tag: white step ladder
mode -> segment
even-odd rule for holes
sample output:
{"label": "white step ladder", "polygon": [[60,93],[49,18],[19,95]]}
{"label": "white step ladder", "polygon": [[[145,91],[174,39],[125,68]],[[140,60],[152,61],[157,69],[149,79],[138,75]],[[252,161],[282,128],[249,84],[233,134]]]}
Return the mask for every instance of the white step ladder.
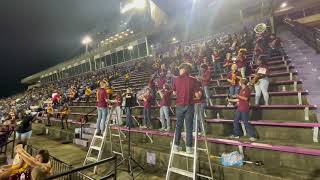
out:
{"label": "white step ladder", "polygon": [[[112,119],[114,121],[113,124],[111,124],[109,125],[110,145],[111,152],[114,154],[120,155],[124,161],[124,158],[125,160],[123,152],[122,137],[121,137],[123,134],[124,138],[126,138],[125,134],[120,130],[120,126],[118,116],[119,118],[117,111],[116,112],[116,107],[113,107],[109,109],[110,120]],[[114,150],[113,147],[113,143],[112,138],[115,137],[119,139],[120,151],[120,152]],[[115,126],[116,128],[117,133],[112,133],[112,126]]]}
{"label": "white step ladder", "polygon": [[[208,146],[206,132],[205,130],[203,114],[201,114],[200,105],[201,104],[195,104],[195,124],[194,145],[194,149],[193,154],[189,154],[185,152],[179,151],[174,151],[174,147],[175,135],[172,142],[171,150],[168,167],[166,176],[166,180],[170,180],[171,173],[179,174],[180,175],[185,176],[194,180],[196,180],[198,176],[199,177],[205,178],[210,180],[214,180],[213,177],[213,173],[211,163],[210,154]],[[207,155],[208,159],[209,168],[210,172],[210,176],[203,175],[198,173],[198,169],[199,167],[197,166],[198,156],[200,151],[205,153]],[[175,155],[180,156],[186,157],[187,166],[187,170],[182,169],[174,167],[173,166],[173,160]],[[198,123],[200,123],[202,131],[202,133],[205,143],[205,148],[199,148],[198,145]],[[191,171],[188,170],[188,158],[192,158],[193,160],[193,170]]]}
{"label": "white step ladder", "polygon": [[[97,128],[94,132],[94,136],[93,134],[92,140],[90,144],[89,149],[88,151],[85,159],[83,165],[84,166],[89,163],[95,163],[101,160],[104,147],[106,141],[107,133],[107,132],[109,128],[109,124],[111,116],[111,115],[109,112],[106,121],[105,129],[102,136],[95,135],[97,134]],[[99,153],[95,156],[97,157],[93,157],[92,154],[94,151]],[[97,167],[96,165],[94,168],[94,174],[96,173]]]}

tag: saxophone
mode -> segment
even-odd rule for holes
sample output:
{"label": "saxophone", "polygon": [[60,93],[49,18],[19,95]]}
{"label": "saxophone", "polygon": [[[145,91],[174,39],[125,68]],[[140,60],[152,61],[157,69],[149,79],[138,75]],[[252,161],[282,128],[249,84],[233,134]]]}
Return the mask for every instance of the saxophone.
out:
{"label": "saxophone", "polygon": [[234,86],[236,85],[236,80],[237,78],[236,73],[232,73],[231,82],[232,80],[231,85]]}

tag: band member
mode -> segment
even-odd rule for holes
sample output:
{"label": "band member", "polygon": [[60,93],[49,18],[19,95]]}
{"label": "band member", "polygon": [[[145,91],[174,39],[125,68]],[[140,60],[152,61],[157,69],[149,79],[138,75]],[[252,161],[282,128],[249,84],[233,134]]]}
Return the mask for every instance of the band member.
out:
{"label": "band member", "polygon": [[61,129],[64,129],[64,119],[66,124],[66,129],[68,129],[68,122],[67,122],[69,114],[70,114],[70,110],[68,104],[65,104],[62,109],[61,116]]}
{"label": "band member", "polygon": [[202,68],[204,73],[203,74],[201,78],[200,78],[202,82],[202,85],[204,92],[207,106],[212,105],[211,98],[210,100],[209,86],[211,79],[211,69],[210,71],[208,65],[204,64],[202,64],[201,67]]}
{"label": "band member", "polygon": [[[195,96],[194,100],[196,105],[199,105],[199,112],[195,111],[196,113],[200,113],[198,115],[198,132],[202,132],[203,131],[205,127],[202,127],[202,125],[201,121],[204,122],[204,114],[206,103],[206,99],[204,97],[202,89],[198,90],[200,91],[195,92]],[[193,127],[193,131],[197,130],[195,128],[196,119],[194,116]]]}
{"label": "band member", "polygon": [[46,126],[51,126],[51,123],[50,118],[53,117],[53,110],[52,103],[48,103],[47,112],[47,122]]}
{"label": "band member", "polygon": [[98,115],[96,123],[96,134],[99,136],[103,135],[100,133],[104,132],[107,116],[107,109],[108,105],[107,103],[109,98],[106,90],[106,86],[107,82],[104,80],[103,80],[99,83],[101,88],[97,89],[96,97],[97,103],[97,111]]}
{"label": "band member", "polygon": [[238,139],[240,135],[240,120],[241,118],[245,126],[246,131],[247,131],[250,138],[250,141],[255,141],[254,132],[252,127],[249,123],[250,98],[251,91],[250,90],[247,85],[248,81],[245,79],[241,79],[240,82],[241,89],[239,95],[237,95],[237,99],[234,99],[234,101],[238,103],[238,105],[235,117],[233,124],[233,135],[231,135],[231,138],[236,138]]}
{"label": "band member", "polygon": [[118,125],[122,125],[123,124],[121,116],[122,112],[121,110],[122,98],[120,93],[118,92],[117,91],[116,96],[114,101],[115,101],[116,112],[118,117],[117,118],[118,122],[117,123]]}
{"label": "band member", "polygon": [[129,86],[130,76],[128,72],[124,75],[125,88],[127,88]]}
{"label": "band member", "polygon": [[88,85],[85,90],[85,102],[88,103],[90,99],[90,97],[92,93],[92,91],[90,87]]}
{"label": "band member", "polygon": [[131,112],[131,107],[133,107],[135,103],[136,99],[136,97],[133,93],[131,88],[127,88],[125,93],[122,95],[124,100],[123,99],[123,104],[125,108],[126,118],[126,128],[132,127],[133,126]]}
{"label": "band member", "polygon": [[227,53],[226,56],[226,60],[225,58],[224,65],[223,66],[226,72],[230,72],[231,68],[231,67],[234,63],[232,59],[232,54],[231,53]]}
{"label": "band member", "polygon": [[240,49],[238,52],[237,61],[236,61],[238,68],[240,71],[242,78],[246,78],[246,69],[247,61],[245,55],[245,53],[248,51],[245,49]]}
{"label": "band member", "polygon": [[214,48],[213,52],[212,57],[214,72],[213,76],[215,77],[221,73],[222,72],[221,67],[221,66],[220,62],[221,58],[216,48],[215,50]]}
{"label": "band member", "polygon": [[239,80],[241,79],[240,74],[237,70],[237,65],[235,64],[234,63],[231,67],[231,71],[232,72],[228,73],[227,77],[227,81],[228,81],[230,85],[229,90],[229,94],[230,96],[234,96],[238,94],[240,89],[239,84]]}
{"label": "band member", "polygon": [[171,126],[170,123],[169,109],[170,107],[170,97],[172,92],[170,90],[168,85],[166,84],[164,84],[163,87],[164,88],[158,91],[158,92],[161,98],[160,103],[160,119],[161,125],[162,125],[160,130],[164,130],[169,131]]}
{"label": "band member", "polygon": [[271,58],[272,56],[272,54],[276,53],[280,55],[281,55],[285,54],[283,52],[282,46],[283,47],[281,39],[277,37],[276,36],[275,34],[271,34],[270,36],[269,47],[270,47],[268,51],[268,58]]}
{"label": "band member", "polygon": [[259,103],[261,95],[262,94],[264,98],[265,105],[269,105],[269,95],[268,91],[269,83],[269,77],[268,79],[269,70],[265,62],[262,58],[261,56],[260,56],[257,61],[257,63],[259,66],[256,71],[256,73],[257,74],[253,75],[253,82],[255,89],[255,94],[256,92],[255,99],[255,105],[259,105]]}
{"label": "band member", "polygon": [[145,94],[140,97],[140,99],[142,99],[144,103],[143,116],[144,117],[143,120],[143,124],[142,128],[152,128],[151,117],[151,101],[152,97],[151,94],[151,90],[148,88],[147,87]]}
{"label": "band member", "polygon": [[180,76],[177,77],[174,83],[173,90],[174,95],[176,95],[176,115],[177,119],[176,126],[174,144],[174,148],[173,146],[174,151],[179,151],[179,148],[181,136],[181,132],[185,121],[186,127],[186,153],[193,153],[192,132],[193,127],[194,109],[194,96],[195,92],[199,90],[200,84],[195,78],[190,76],[189,73],[192,69],[192,65],[188,63],[182,63],[179,67],[179,72]]}

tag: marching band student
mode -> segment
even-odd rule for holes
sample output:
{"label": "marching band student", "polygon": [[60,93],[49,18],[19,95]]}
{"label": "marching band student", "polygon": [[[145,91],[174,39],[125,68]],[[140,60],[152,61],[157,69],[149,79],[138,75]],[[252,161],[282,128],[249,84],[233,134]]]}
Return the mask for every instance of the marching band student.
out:
{"label": "marching band student", "polygon": [[230,84],[229,90],[229,94],[230,96],[234,96],[238,94],[240,89],[239,84],[239,80],[241,79],[240,74],[237,70],[237,65],[235,64],[234,63],[231,67],[231,72],[229,72],[227,76],[227,80]]}
{"label": "marching band student", "polygon": [[216,77],[222,72],[221,67],[221,66],[220,62],[221,58],[219,54],[217,49],[214,49],[213,52],[212,56],[213,66],[214,72],[213,76]]}
{"label": "marching band student", "polygon": [[185,121],[186,127],[186,153],[193,153],[192,131],[193,127],[194,109],[194,96],[195,92],[199,90],[200,84],[195,78],[189,75],[189,73],[192,69],[192,65],[188,63],[182,63],[179,67],[179,75],[176,79],[174,83],[173,90],[173,94],[176,95],[176,118],[177,116],[175,135],[174,148],[173,146],[174,151],[179,151],[179,148],[181,136],[181,132]]}
{"label": "marching band student", "polygon": [[203,74],[201,78],[200,78],[202,82],[202,85],[204,92],[207,106],[212,105],[210,97],[209,89],[209,85],[211,80],[211,69],[210,71],[208,65],[204,64],[202,64],[201,67],[203,70]]}
{"label": "marching band student", "polygon": [[68,129],[68,124],[67,119],[68,121],[68,115],[70,114],[70,110],[68,104],[66,103],[63,107],[61,114],[61,129],[64,129],[64,121],[63,123],[64,119],[66,123],[66,129]]}
{"label": "marching band student", "polygon": [[88,86],[86,86],[85,93],[85,102],[88,103],[90,99],[90,97],[92,93],[92,91],[90,87]]}
{"label": "marching band student", "polygon": [[236,63],[237,63],[238,68],[240,71],[242,78],[246,78],[246,71],[247,61],[245,55],[245,53],[248,51],[245,49],[241,49],[238,51],[238,55]]}
{"label": "marching band student", "polygon": [[134,101],[136,101],[136,97],[133,93],[131,88],[127,88],[125,93],[121,96],[123,96],[123,101],[122,103],[125,108],[126,118],[126,128],[132,127],[133,125],[132,121],[131,108],[132,107],[134,106]]}
{"label": "marching band student", "polygon": [[118,125],[122,125],[123,124],[121,116],[122,112],[121,110],[122,100],[121,93],[117,92],[116,95],[115,99],[115,103],[116,109],[115,108],[118,118]]}
{"label": "marching band student", "polygon": [[254,132],[252,127],[249,123],[250,100],[250,96],[251,92],[248,86],[247,87],[248,81],[245,79],[241,79],[240,81],[240,85],[241,89],[239,95],[237,95],[237,99],[231,100],[238,103],[238,105],[235,117],[233,124],[233,135],[229,136],[232,138],[234,138],[238,139],[240,135],[240,120],[241,118],[245,126],[245,128],[248,133],[250,141],[255,141]]}
{"label": "marching band student", "polygon": [[[202,125],[200,121],[203,121],[204,123],[204,114],[206,103],[206,99],[204,98],[202,89],[198,90],[200,91],[195,92],[195,99],[194,97],[195,104],[201,105],[200,106],[199,111],[200,109],[200,111],[198,115],[198,132],[202,132],[203,130],[203,129]],[[194,116],[193,127],[193,131],[195,131],[195,127],[196,119]]]}
{"label": "marching band student", "polygon": [[281,39],[277,37],[276,36],[275,34],[271,34],[270,36],[270,40],[269,47],[270,47],[268,51],[268,58],[271,58],[272,54],[275,53],[280,53],[278,54],[282,55],[284,54],[282,48],[283,47]]}
{"label": "marching band student", "polygon": [[106,83],[108,83],[104,80],[103,80],[99,83],[101,88],[97,89],[96,95],[97,105],[97,111],[98,115],[96,123],[96,131],[97,129],[96,135],[97,135],[101,136],[104,131],[107,115],[107,109],[108,105],[107,102],[109,98],[107,93],[106,90]]}
{"label": "marching band student", "polygon": [[143,120],[143,124],[142,128],[150,128],[150,129],[152,128],[151,117],[151,99],[152,101],[151,90],[148,88],[147,88],[145,93],[142,97],[142,99],[144,102],[143,117],[144,117]]}
{"label": "marching band student", "polygon": [[255,96],[255,105],[259,105],[259,103],[261,95],[262,94],[264,99],[265,105],[269,105],[269,95],[268,91],[269,83],[269,77],[268,79],[269,70],[265,62],[264,60],[263,62],[262,56],[260,56],[257,61],[257,63],[259,66],[256,70],[256,74],[253,75],[255,91],[256,95]]}
{"label": "marching band student", "polygon": [[129,86],[130,76],[128,72],[126,72],[126,74],[124,76],[125,88],[127,88]]}
{"label": "marching band student", "polygon": [[234,64],[232,58],[232,54],[231,53],[227,53],[226,55],[226,59],[225,59],[223,67],[224,67],[226,73],[227,71],[227,73],[230,72],[231,68],[231,66]]}
{"label": "marching band student", "polygon": [[47,122],[46,126],[51,126],[51,123],[50,118],[53,117],[53,110],[52,103],[48,103],[47,112]]}
{"label": "marching band student", "polygon": [[160,121],[162,126],[160,130],[164,130],[169,131],[171,126],[170,123],[169,109],[170,107],[170,98],[172,91],[170,91],[169,86],[166,84],[164,84],[163,87],[164,88],[158,91],[158,92],[161,98],[160,103]]}

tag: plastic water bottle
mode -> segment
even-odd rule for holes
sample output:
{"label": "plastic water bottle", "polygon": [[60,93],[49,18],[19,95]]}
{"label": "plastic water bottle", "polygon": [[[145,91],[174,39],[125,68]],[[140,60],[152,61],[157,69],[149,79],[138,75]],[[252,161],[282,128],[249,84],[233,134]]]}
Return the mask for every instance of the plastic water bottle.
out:
{"label": "plastic water bottle", "polygon": [[285,92],[286,90],[286,88],[284,84],[282,87],[282,91]]}
{"label": "plastic water bottle", "polygon": [[217,113],[217,119],[220,119],[220,115],[221,114]]}
{"label": "plastic water bottle", "polygon": [[20,176],[20,180],[25,180],[25,173],[22,173]]}

